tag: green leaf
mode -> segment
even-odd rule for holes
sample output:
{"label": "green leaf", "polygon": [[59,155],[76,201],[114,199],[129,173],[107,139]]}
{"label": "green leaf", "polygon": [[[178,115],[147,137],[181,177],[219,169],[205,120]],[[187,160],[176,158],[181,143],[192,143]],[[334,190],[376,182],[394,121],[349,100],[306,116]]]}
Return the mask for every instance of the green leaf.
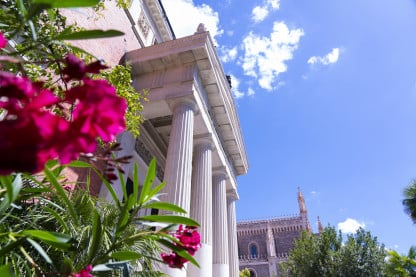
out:
{"label": "green leaf", "polygon": [[120,251],[111,254],[110,257],[119,260],[135,260],[139,259],[143,257],[142,255],[136,252],[130,251]]}
{"label": "green leaf", "polygon": [[58,195],[66,205],[68,211],[76,225],[78,225],[79,220],[75,210],[75,208],[72,202],[68,197],[66,192],[62,186],[58,181],[56,176],[52,173],[48,167],[46,165],[44,172],[51,185],[54,187]]}
{"label": "green leaf", "polygon": [[90,168],[92,167],[91,164],[88,163],[83,161],[77,160],[75,161],[71,161],[68,165],[69,167],[82,168]]}
{"label": "green leaf", "polygon": [[51,214],[52,214],[55,219],[60,223],[63,228],[65,232],[69,232],[69,228],[68,225],[62,217],[54,210],[46,206],[44,206],[44,209]]}
{"label": "green leaf", "polygon": [[39,239],[46,242],[67,243],[72,239],[71,236],[66,234],[60,233],[33,229],[35,230],[25,230],[20,234],[24,235]]}
{"label": "green leaf", "polygon": [[123,34],[125,33],[115,30],[87,30],[83,31],[78,31],[70,33],[62,33],[54,38],[57,40],[78,40],[91,39],[106,38],[125,35]]}
{"label": "green leaf", "polygon": [[183,250],[175,252],[180,256],[184,258],[190,262],[194,265],[198,267],[199,267],[199,265],[197,261],[185,250]]}
{"label": "green leaf", "polygon": [[88,258],[87,263],[92,263],[92,260],[96,257],[98,253],[97,253],[101,242],[102,234],[102,228],[101,219],[100,215],[97,210],[93,210],[93,215],[92,236],[91,238],[89,248]]}
{"label": "green leaf", "polygon": [[37,251],[44,259],[47,263],[52,264],[52,261],[49,256],[41,246],[35,241],[29,238],[26,238],[26,239]]}
{"label": "green leaf", "polygon": [[187,217],[171,215],[149,215],[138,218],[138,220],[168,223],[183,224],[189,226],[200,226],[199,223],[194,220]]}
{"label": "green leaf", "polygon": [[138,200],[138,189],[139,185],[138,180],[138,167],[136,163],[134,163],[133,178],[133,197],[135,201],[135,204]]}
{"label": "green leaf", "polygon": [[102,175],[97,169],[93,168],[94,172],[99,176],[101,180],[104,184],[110,193],[114,202],[117,206],[119,208],[121,208],[121,204],[115,191],[113,188],[112,184],[103,176]]}
{"label": "green leaf", "polygon": [[32,2],[35,4],[42,4],[47,5],[51,8],[67,8],[86,7],[91,7],[97,5],[99,2],[99,0],[33,0]]}
{"label": "green leaf", "polygon": [[11,185],[11,187],[8,187],[8,193],[10,202],[14,202],[17,198],[22,187],[22,181],[21,174],[17,174]]}
{"label": "green leaf", "polygon": [[7,264],[5,265],[1,265],[0,268],[0,276],[5,277],[14,277],[11,272],[11,268],[9,264],[8,266]]}
{"label": "green leaf", "polygon": [[120,171],[118,172],[120,184],[122,189],[123,195],[123,199],[128,199],[129,196],[127,194],[127,183],[125,182],[123,174]]}
{"label": "green leaf", "polygon": [[28,13],[23,0],[17,0],[16,3],[19,10],[21,14],[25,17],[26,17],[27,13]]}
{"label": "green leaf", "polygon": [[166,202],[152,202],[143,206],[143,208],[152,208],[162,210],[170,211],[178,213],[185,213],[187,212],[183,209],[174,204]]}
{"label": "green leaf", "polygon": [[22,234],[20,235],[28,236],[32,238],[38,239],[49,245],[53,246],[60,249],[67,249],[72,246],[71,245],[72,237],[66,234],[54,232],[45,231],[41,230],[25,230],[19,234]]}
{"label": "green leaf", "polygon": [[0,214],[3,214],[18,197],[20,191],[22,187],[22,179],[20,174],[17,174],[12,182],[12,176],[2,176],[0,179],[1,185],[6,187],[7,192],[4,198],[0,203]]}
{"label": "green leaf", "polygon": [[124,205],[119,218],[120,218],[118,223],[117,226],[117,235],[122,231],[124,230],[127,225],[129,221],[130,213],[130,211],[135,202],[135,200],[132,195],[130,195],[127,200],[127,203]]}
{"label": "green leaf", "polygon": [[158,185],[152,190],[148,193],[148,199],[147,197],[146,202],[153,199],[158,193],[159,192],[165,187],[166,183],[164,182],[163,182]]}
{"label": "green leaf", "polygon": [[143,185],[138,204],[141,205],[149,198],[149,194],[152,185],[156,176],[156,162],[155,158],[153,158],[150,163],[148,169],[146,177]]}

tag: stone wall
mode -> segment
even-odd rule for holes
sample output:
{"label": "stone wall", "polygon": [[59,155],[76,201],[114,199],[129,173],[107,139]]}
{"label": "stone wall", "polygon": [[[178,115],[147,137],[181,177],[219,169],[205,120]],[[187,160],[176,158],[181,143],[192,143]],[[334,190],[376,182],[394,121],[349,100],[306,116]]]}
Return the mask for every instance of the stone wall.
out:
{"label": "stone wall", "polygon": [[291,231],[275,233],[274,236],[276,250],[276,254],[278,255],[283,253],[287,253],[293,248],[294,242],[300,235],[301,231],[297,230],[298,231]]}
{"label": "stone wall", "polygon": [[265,256],[267,257],[267,255],[266,232],[262,234],[257,234],[241,236],[242,235],[238,236],[238,252],[239,256],[250,256],[251,254],[249,251],[249,245],[254,242],[258,247],[258,254],[260,257]]}

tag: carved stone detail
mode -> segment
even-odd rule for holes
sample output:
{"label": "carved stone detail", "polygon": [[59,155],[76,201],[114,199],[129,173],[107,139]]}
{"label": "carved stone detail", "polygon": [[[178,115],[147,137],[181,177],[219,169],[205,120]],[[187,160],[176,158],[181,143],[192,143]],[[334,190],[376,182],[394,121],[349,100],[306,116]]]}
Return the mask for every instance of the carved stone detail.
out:
{"label": "carved stone detail", "polygon": [[[153,156],[143,143],[143,142],[138,139],[136,141],[135,149],[138,154],[143,160],[146,164],[149,164],[153,157]],[[156,174],[159,180],[162,181],[163,181],[164,171],[164,169],[158,165],[157,164],[156,173]]]}
{"label": "carved stone detail", "polygon": [[138,25],[145,39],[148,35],[150,30],[150,27],[146,17],[143,11],[144,10],[142,10],[139,17],[138,21]]}

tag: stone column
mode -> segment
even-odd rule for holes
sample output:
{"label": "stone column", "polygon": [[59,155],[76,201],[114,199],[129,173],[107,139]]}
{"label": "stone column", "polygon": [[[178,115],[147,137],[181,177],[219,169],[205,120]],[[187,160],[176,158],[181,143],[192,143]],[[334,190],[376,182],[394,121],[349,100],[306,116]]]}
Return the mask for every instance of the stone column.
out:
{"label": "stone column", "polygon": [[[170,134],[168,150],[164,178],[166,185],[163,191],[166,194],[161,197],[163,201],[169,202],[179,206],[184,209],[188,213],[185,215],[189,215],[190,206],[192,162],[193,139],[194,119],[194,106],[188,102],[177,102],[173,104],[173,113],[172,126]],[[177,269],[173,269],[163,265],[161,270],[169,276],[176,277],[186,277],[186,267],[181,270]]]}
{"label": "stone column", "polygon": [[228,240],[227,208],[226,193],[226,176],[225,172],[215,172],[213,179],[213,276],[220,277],[229,277],[229,263]]}
{"label": "stone column", "polygon": [[196,259],[199,264],[199,268],[190,264],[188,271],[188,276],[195,277],[212,277],[212,195],[212,148],[210,138],[203,138],[201,139],[196,139],[196,145],[194,148],[194,155],[192,179],[191,200],[191,204],[190,217],[200,223],[200,227],[198,230],[201,236],[201,248],[196,253],[194,258]]}
{"label": "stone column", "polygon": [[238,194],[234,191],[227,195],[227,214],[228,230],[228,234],[229,242],[228,240],[229,252],[229,277],[239,277],[239,267],[238,252],[237,235],[236,216],[235,201],[238,200]]}
{"label": "stone column", "polygon": [[194,107],[192,103],[184,102],[176,102],[173,107],[173,116],[166,163],[164,177],[166,185],[163,191],[166,194],[162,196],[163,200],[179,206],[188,212],[186,215],[189,215],[190,205],[191,182],[192,164],[193,137],[194,121]]}

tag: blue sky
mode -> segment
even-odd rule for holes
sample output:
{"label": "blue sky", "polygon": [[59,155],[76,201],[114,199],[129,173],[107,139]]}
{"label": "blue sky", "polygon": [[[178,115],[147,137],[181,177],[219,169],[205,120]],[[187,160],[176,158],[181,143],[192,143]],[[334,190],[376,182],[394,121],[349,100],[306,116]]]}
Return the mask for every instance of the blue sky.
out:
{"label": "blue sky", "polygon": [[233,89],[250,165],[248,175],[238,177],[240,199],[237,204],[237,220],[267,218],[298,213],[296,194],[299,186],[306,199],[311,225],[316,230],[316,219],[319,215],[323,224],[334,226],[346,232],[361,224],[388,247],[404,253],[415,243],[416,228],[404,212],[401,202],[403,188],[416,178],[416,1],[362,0],[341,1],[337,0],[264,0],[244,1],[162,0],[177,37],[193,34],[199,23],[203,22],[214,38],[225,72],[233,76]]}

